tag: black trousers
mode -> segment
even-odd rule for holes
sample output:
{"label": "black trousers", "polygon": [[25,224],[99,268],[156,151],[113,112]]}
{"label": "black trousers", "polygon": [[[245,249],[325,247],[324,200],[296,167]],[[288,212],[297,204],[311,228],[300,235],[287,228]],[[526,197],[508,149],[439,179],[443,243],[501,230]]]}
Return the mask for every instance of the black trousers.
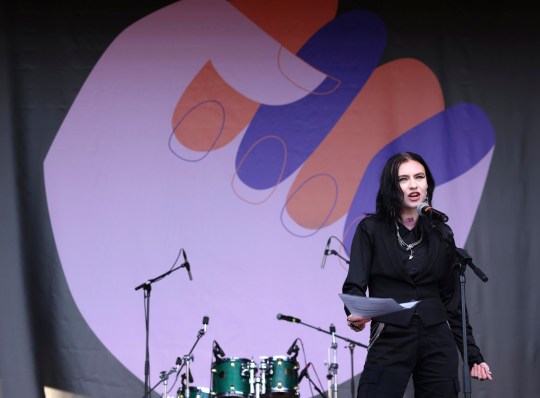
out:
{"label": "black trousers", "polygon": [[446,322],[425,328],[418,317],[414,316],[411,324],[407,327],[401,327],[387,324],[380,335],[368,351],[365,366],[360,379],[358,390],[358,398],[402,398],[412,374],[416,398],[456,398],[459,392],[458,365],[459,367],[458,353],[453,336]]}

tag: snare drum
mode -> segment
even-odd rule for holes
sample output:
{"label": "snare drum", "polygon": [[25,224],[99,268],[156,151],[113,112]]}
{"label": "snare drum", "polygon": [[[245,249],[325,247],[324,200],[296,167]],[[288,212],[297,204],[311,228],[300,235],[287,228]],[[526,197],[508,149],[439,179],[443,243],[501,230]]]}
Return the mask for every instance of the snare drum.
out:
{"label": "snare drum", "polygon": [[250,393],[250,376],[249,372],[250,366],[250,360],[243,358],[231,357],[233,358],[224,358],[220,361],[212,364],[212,390],[211,394],[217,397],[247,397]]}
{"label": "snare drum", "polygon": [[[208,388],[191,386],[190,388],[189,386],[189,398],[210,398],[210,391]],[[184,386],[177,391],[177,398],[188,398],[185,386]]]}
{"label": "snare drum", "polygon": [[298,370],[299,366],[297,362],[292,360],[285,356],[273,356],[268,359],[268,364],[265,389],[266,393],[265,395],[277,393],[289,393],[286,395],[298,394]]}

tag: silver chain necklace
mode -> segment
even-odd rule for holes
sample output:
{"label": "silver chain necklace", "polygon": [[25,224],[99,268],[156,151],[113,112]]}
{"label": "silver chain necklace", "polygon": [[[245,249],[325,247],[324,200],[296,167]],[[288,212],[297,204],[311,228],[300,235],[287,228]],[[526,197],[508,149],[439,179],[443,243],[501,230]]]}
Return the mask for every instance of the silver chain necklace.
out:
{"label": "silver chain necklace", "polygon": [[400,235],[399,231],[399,227],[397,223],[397,221],[395,221],[396,230],[397,236],[398,241],[401,247],[403,247],[406,251],[410,251],[409,258],[409,260],[413,258],[413,248],[420,244],[422,242],[423,238],[423,230],[421,233],[420,239],[410,244],[408,244],[404,241]]}

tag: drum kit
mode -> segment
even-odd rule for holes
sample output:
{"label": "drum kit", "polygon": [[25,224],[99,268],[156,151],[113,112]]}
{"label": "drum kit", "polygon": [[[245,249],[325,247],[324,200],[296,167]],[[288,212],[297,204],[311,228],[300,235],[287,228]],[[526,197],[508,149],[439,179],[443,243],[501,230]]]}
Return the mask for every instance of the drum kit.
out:
{"label": "drum kit", "polygon": [[308,324],[295,317],[278,314],[277,319],[301,324],[325,333],[331,335],[332,341],[329,351],[329,357],[326,365],[328,369],[327,379],[328,385],[325,393],[319,379],[319,387],[310,377],[308,372],[311,362],[306,365],[302,371],[298,373],[299,367],[297,359],[299,349],[297,342],[301,339],[297,337],[284,355],[260,356],[258,364],[253,358],[234,357],[227,357],[217,341],[213,341],[213,353],[214,359],[211,365],[211,388],[192,385],[193,381],[190,370],[190,363],[193,359],[192,353],[200,340],[205,334],[209,320],[206,315],[203,319],[203,328],[198,332],[196,340],[188,354],[177,358],[176,367],[160,372],[160,380],[152,389],[145,383],[145,394],[142,398],[150,398],[150,394],[163,383],[163,398],[171,398],[168,394],[168,384],[170,375],[177,374],[172,389],[181,374],[181,387],[176,392],[175,398],[299,398],[300,394],[299,387],[301,381],[305,378],[310,382],[310,388],[315,389],[323,398],[338,398],[337,368],[337,338],[347,341],[349,345],[351,360],[351,396],[355,395],[353,360],[353,351],[355,346],[368,346],[336,334],[334,324],[330,325],[329,331]]}
{"label": "drum kit", "polygon": [[261,356],[258,364],[252,359],[237,357],[226,357],[218,343],[214,340],[214,361],[211,367],[211,380],[212,390],[202,387],[190,386],[184,382],[177,392],[177,398],[299,398],[299,384],[300,380],[298,372],[299,366],[296,358],[298,351],[296,341],[288,352],[294,355]]}

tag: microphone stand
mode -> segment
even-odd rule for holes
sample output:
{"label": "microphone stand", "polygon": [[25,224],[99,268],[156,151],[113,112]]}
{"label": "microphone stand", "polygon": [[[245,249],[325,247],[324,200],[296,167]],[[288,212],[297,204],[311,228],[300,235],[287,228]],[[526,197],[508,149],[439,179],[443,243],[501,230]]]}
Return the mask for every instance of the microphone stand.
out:
{"label": "microphone stand", "polygon": [[330,255],[335,255],[343,260],[345,263],[350,264],[350,261],[345,258],[339,254],[336,250],[330,249],[332,250],[329,250],[325,251],[325,254]]}
{"label": "microphone stand", "polygon": [[[150,365],[149,340],[150,320],[150,300],[152,285],[152,283],[157,282],[172,273],[181,268],[186,267],[187,262],[186,262],[175,268],[172,268],[168,271],[135,287],[135,291],[142,289],[144,290],[145,325],[146,334],[145,345],[146,349],[145,356],[145,362],[144,371],[145,375],[144,390],[144,398],[149,398],[151,390],[150,389],[150,381],[149,377]],[[180,252],[177,259],[180,255]]]}
{"label": "microphone stand", "polygon": [[461,310],[462,332],[463,364],[462,368],[463,388],[464,397],[471,397],[472,392],[470,371],[468,371],[468,350],[467,327],[466,304],[465,286],[466,280],[465,273],[467,264],[483,282],[487,282],[488,278],[480,269],[472,263],[472,259],[466,251],[466,250],[456,247],[453,237],[453,231],[445,224],[444,231],[437,227],[437,223],[432,223],[432,228],[435,229],[441,238],[448,243],[455,253],[458,263],[456,263],[459,272],[460,286]]}
{"label": "microphone stand", "polygon": [[[351,398],[354,398],[356,393],[355,385],[354,372],[354,349],[357,344],[363,346],[367,348],[365,345],[353,342],[349,342],[350,355],[351,361]],[[327,249],[323,252],[325,256],[334,255],[338,257],[343,260],[346,264],[350,265],[350,260],[348,260],[337,252],[336,250],[331,249]],[[346,250],[345,246],[341,240],[334,236],[331,236],[328,241],[328,245],[333,237],[335,239],[340,243],[342,247]]]}
{"label": "microphone stand", "polygon": [[343,260],[345,263],[350,264],[350,261],[345,258],[339,254],[336,250],[330,249],[329,248],[330,243],[332,239],[333,239],[337,240],[345,251],[346,252],[347,251],[345,246],[341,240],[335,236],[331,235],[333,236],[330,236],[327,242],[327,247],[324,252],[323,263],[321,267],[321,268],[325,268],[324,267],[326,256],[331,255],[335,255]]}
{"label": "microphone stand", "polygon": [[[295,319],[294,323],[298,323],[316,330],[320,332],[328,334],[333,336],[333,338],[337,338],[345,341],[349,343],[351,363],[352,365],[354,362],[354,346],[360,346],[367,349],[368,346],[362,343],[355,341],[343,336],[336,334],[334,329],[334,333],[323,329],[319,327],[314,326],[301,321],[300,319]],[[354,370],[351,365],[351,398],[355,398],[355,391]],[[318,390],[319,394],[321,392]]]}

